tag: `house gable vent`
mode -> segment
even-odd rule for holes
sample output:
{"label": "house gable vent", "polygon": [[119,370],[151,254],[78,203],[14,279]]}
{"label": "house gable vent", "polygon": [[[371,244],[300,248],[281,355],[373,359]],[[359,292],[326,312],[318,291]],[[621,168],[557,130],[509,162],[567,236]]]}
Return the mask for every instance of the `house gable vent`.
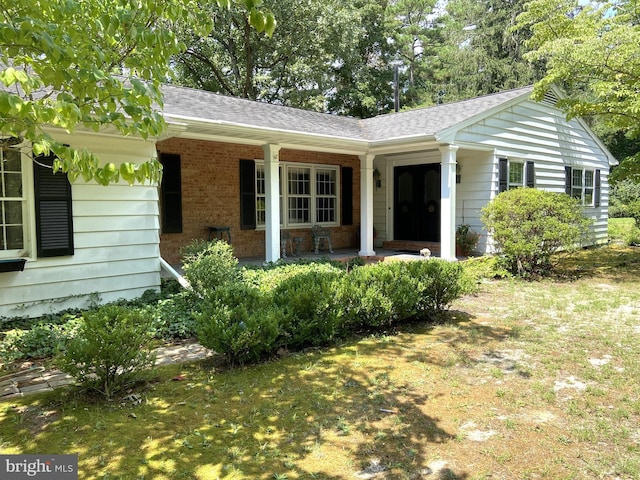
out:
{"label": "house gable vent", "polygon": [[551,91],[547,91],[544,96],[542,102],[543,103],[552,106],[556,106],[559,100],[559,99],[555,93]]}

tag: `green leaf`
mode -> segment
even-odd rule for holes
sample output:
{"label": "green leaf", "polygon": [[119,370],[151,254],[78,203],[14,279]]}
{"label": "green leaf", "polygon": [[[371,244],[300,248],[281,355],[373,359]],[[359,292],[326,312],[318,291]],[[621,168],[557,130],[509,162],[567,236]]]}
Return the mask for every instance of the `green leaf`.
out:
{"label": "green leaf", "polygon": [[125,162],[120,165],[120,174],[123,180],[127,181],[131,185],[135,183],[136,179],[136,172],[135,165],[129,162]]}
{"label": "green leaf", "polygon": [[270,37],[272,36],[277,26],[277,24],[276,20],[274,16],[270,11],[266,16],[265,25],[265,33]]}
{"label": "green leaf", "polygon": [[265,19],[262,12],[254,8],[250,12],[250,17],[249,19],[250,23],[256,30],[259,33],[263,32],[265,28]]}
{"label": "green leaf", "polygon": [[16,70],[12,67],[8,67],[8,68],[1,72],[0,75],[0,81],[1,81],[8,87],[12,86],[16,81]]}

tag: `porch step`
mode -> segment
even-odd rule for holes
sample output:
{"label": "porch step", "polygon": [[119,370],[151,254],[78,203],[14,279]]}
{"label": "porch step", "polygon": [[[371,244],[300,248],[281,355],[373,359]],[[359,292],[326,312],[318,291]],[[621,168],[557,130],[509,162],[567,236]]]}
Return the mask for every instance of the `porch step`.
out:
{"label": "porch step", "polygon": [[440,243],[438,242],[415,241],[409,240],[394,240],[392,241],[386,241],[382,244],[383,249],[392,250],[400,250],[413,251],[417,252],[424,248],[428,248],[432,253],[440,253]]}

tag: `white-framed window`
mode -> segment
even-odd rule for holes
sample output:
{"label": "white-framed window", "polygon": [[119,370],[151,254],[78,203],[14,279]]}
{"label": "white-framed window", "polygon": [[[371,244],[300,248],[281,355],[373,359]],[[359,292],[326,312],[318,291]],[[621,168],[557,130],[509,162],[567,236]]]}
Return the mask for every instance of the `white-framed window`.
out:
{"label": "white-framed window", "polygon": [[311,208],[312,194],[311,167],[288,165],[286,169],[287,214],[285,224],[291,226],[311,224]]}
{"label": "white-framed window", "polygon": [[[314,224],[331,225],[337,225],[339,214],[338,210],[339,202],[338,190],[339,178],[339,167],[328,165],[316,165],[286,162],[280,162],[279,167],[280,201],[280,210],[281,226],[285,228],[306,227]],[[256,227],[264,227],[266,221],[266,195],[264,162],[256,161]]]}
{"label": "white-framed window", "polygon": [[[263,227],[266,223],[266,181],[264,163],[256,163],[256,224]],[[280,218],[283,219],[282,212],[283,199],[282,194],[282,188],[280,188]],[[279,167],[280,179],[282,176],[282,166]]]}
{"label": "white-framed window", "polygon": [[525,186],[525,166],[523,162],[511,161],[509,163],[509,178],[508,189],[520,188]]}
{"label": "white-framed window", "polygon": [[511,189],[527,187],[530,188],[535,188],[535,164],[531,161],[524,161],[516,159],[512,159],[504,157],[498,160],[499,174],[498,191],[501,192]]}
{"label": "white-framed window", "polygon": [[54,156],[32,158],[29,148],[6,139],[0,142],[0,259],[9,259],[29,257],[34,260],[41,257],[50,257],[74,255],[73,217],[72,208],[72,190],[66,174],[61,172],[54,173],[52,167]]}
{"label": "white-framed window", "polygon": [[580,201],[583,205],[590,206],[594,205],[594,186],[595,170],[576,168],[571,168],[571,182],[570,195]]}
{"label": "white-framed window", "polygon": [[24,173],[24,166],[21,152],[17,149],[7,147],[0,149],[0,257],[22,256],[27,243],[27,227],[26,223],[29,217],[26,211],[27,206]]}
{"label": "white-framed window", "polygon": [[316,168],[315,176],[316,186],[316,223],[322,224],[325,223],[329,224],[337,222],[337,169],[333,168]]}

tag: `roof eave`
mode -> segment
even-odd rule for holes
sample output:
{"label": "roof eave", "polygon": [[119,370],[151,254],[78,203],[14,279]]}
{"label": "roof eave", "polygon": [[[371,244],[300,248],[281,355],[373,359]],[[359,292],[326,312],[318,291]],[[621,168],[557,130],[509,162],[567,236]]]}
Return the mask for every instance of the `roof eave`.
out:
{"label": "roof eave", "polygon": [[298,149],[335,153],[361,155],[367,153],[369,144],[366,140],[330,135],[305,133],[281,129],[252,126],[219,121],[212,121],[172,115],[165,115],[168,121],[179,123],[185,126],[184,130],[174,136],[185,138],[260,146],[267,144],[276,144],[283,148]]}
{"label": "roof eave", "polygon": [[421,134],[419,135],[415,135],[399,137],[377,141],[370,142],[368,153],[378,155],[402,152],[416,151],[433,148],[439,144],[439,143],[433,134]]}

